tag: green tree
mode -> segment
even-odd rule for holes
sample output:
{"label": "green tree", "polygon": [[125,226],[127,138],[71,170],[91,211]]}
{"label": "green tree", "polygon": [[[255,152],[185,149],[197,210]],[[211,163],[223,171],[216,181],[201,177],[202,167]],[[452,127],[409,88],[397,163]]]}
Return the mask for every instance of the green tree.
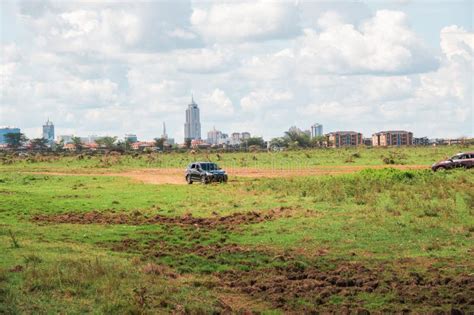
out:
{"label": "green tree", "polygon": [[48,147],[48,140],[44,138],[35,138],[31,140],[31,145],[32,149],[37,150],[38,150],[42,151],[47,149]]}
{"label": "green tree", "polygon": [[117,137],[104,136],[106,137],[102,137],[96,140],[95,141],[96,144],[100,146],[98,147],[103,147],[107,149],[107,150],[111,150],[115,148],[116,146]]}
{"label": "green tree", "polygon": [[57,145],[55,146],[55,150],[58,151],[63,151],[64,149],[64,139],[61,139]]}
{"label": "green tree", "polygon": [[301,131],[294,128],[291,128],[291,129],[285,132],[285,136],[284,137],[289,140],[288,141],[289,147],[296,148],[296,147],[300,147],[305,148],[310,146],[310,136],[307,134]]}
{"label": "green tree", "polygon": [[28,138],[22,133],[8,133],[4,135],[5,141],[8,147],[11,148],[16,149],[20,147],[28,141]]}
{"label": "green tree", "polygon": [[164,147],[165,139],[163,138],[154,138],[155,145],[158,149],[163,151]]}
{"label": "green tree", "polygon": [[189,149],[190,147],[191,149],[191,144],[192,140],[188,138],[186,138],[185,141],[185,147]]}
{"label": "green tree", "polygon": [[131,151],[132,147],[132,143],[134,143],[129,139],[124,140],[126,141],[118,141],[117,143],[117,147],[125,152],[127,152]]}
{"label": "green tree", "polygon": [[75,151],[78,152],[82,151],[83,147],[83,144],[80,137],[72,137],[72,140],[71,138],[73,145],[74,143]]}
{"label": "green tree", "polygon": [[271,139],[270,143],[270,147],[273,148],[284,148],[288,147],[289,143],[288,144],[288,139],[284,137],[277,137],[279,138],[275,138]]}
{"label": "green tree", "polygon": [[257,146],[263,148],[265,147],[265,142],[262,137],[252,137],[246,140],[245,139],[246,144],[248,147],[253,146]]}
{"label": "green tree", "polygon": [[322,147],[326,141],[326,137],[324,136],[316,136],[311,139],[311,143],[310,143],[312,147]]}

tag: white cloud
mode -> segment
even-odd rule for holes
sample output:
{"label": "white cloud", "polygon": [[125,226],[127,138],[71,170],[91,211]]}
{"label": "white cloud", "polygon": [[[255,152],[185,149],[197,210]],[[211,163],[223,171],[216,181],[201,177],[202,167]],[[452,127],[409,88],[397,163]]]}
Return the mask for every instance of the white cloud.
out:
{"label": "white cloud", "polygon": [[395,11],[379,10],[374,15],[362,4],[348,5],[277,2],[158,2],[137,2],[133,3],[52,1],[43,6],[30,2],[22,4],[21,15],[8,15],[14,22],[4,26],[12,35],[2,43],[0,61],[0,124],[17,125],[29,132],[40,132],[41,123],[49,116],[56,124],[58,133],[109,134],[137,133],[141,139],[150,139],[161,134],[161,123],[165,120],[170,134],[182,142],[184,113],[192,91],[201,109],[203,134],[213,126],[227,133],[247,130],[267,138],[278,136],[292,124],[306,130],[314,122],[323,123],[327,132],[336,129],[355,129],[367,135],[379,129],[402,128],[413,130],[415,135],[454,136],[473,134],[473,82],[472,78],[473,34],[458,26],[448,26],[440,31],[440,53],[425,48],[424,41],[411,28],[409,22],[423,17]]}
{"label": "white cloud", "polygon": [[209,48],[201,49],[190,49],[172,53],[168,55],[170,58],[169,62],[175,65],[175,66],[179,71],[195,73],[211,73],[226,70],[233,66],[235,62],[233,54],[231,50],[218,47],[219,46],[215,46],[210,49]]}
{"label": "white cloud", "polygon": [[292,92],[286,91],[276,91],[272,89],[261,89],[251,92],[247,95],[243,97],[240,101],[241,108],[245,111],[250,112],[260,111],[266,109],[270,107],[275,107],[278,105],[288,105],[293,98]]}
{"label": "white cloud", "polygon": [[345,104],[335,101],[325,102],[318,104],[311,104],[304,107],[299,110],[300,114],[305,115],[309,115],[325,119],[338,118],[343,121],[348,121],[353,120],[353,116],[358,116],[370,113],[371,109],[368,105],[358,104]]}
{"label": "white cloud", "polygon": [[474,50],[474,34],[468,32],[462,28],[454,25],[447,27],[443,28],[440,35],[441,39],[441,48],[446,57],[450,60],[457,56],[467,59],[471,58]]}
{"label": "white cloud", "polygon": [[230,42],[236,42],[250,40],[262,40],[282,38],[287,38],[296,35],[299,31],[299,16],[296,4],[285,2],[274,2],[258,0],[254,1],[228,2],[211,4],[209,8],[198,8],[194,9],[191,17],[191,22],[195,30],[203,36],[207,41]]}
{"label": "white cloud", "polygon": [[362,90],[361,94],[366,96],[367,100],[372,101],[386,101],[403,99],[411,96],[415,90],[417,85],[417,81],[407,76],[399,76],[383,77],[379,76],[377,77],[370,77],[364,78],[363,84],[361,84]]}
{"label": "white cloud", "polygon": [[202,103],[201,110],[206,116],[213,117],[226,117],[228,118],[234,115],[235,110],[232,102],[223,90],[217,88],[211,93],[204,96],[201,103]]}
{"label": "white cloud", "polygon": [[253,80],[278,80],[282,78],[293,76],[296,66],[296,61],[293,50],[287,48],[273,54],[255,55],[243,60],[241,72],[246,78]]}
{"label": "white cloud", "polygon": [[297,52],[300,65],[307,72],[317,74],[331,73],[342,74],[392,74],[415,73],[432,70],[437,67],[437,62],[429,50],[408,26],[407,15],[398,11],[379,10],[375,16],[368,20],[359,28],[351,24],[344,24],[334,11],[320,17],[319,24],[323,28],[321,32],[311,29],[304,29],[304,35],[299,38]]}

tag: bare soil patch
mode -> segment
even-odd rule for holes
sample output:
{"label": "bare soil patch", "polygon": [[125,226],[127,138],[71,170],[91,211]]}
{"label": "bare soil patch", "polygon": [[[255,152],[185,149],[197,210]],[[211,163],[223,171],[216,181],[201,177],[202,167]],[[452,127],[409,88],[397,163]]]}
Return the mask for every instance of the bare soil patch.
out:
{"label": "bare soil patch", "polygon": [[81,213],[72,212],[60,214],[39,214],[32,216],[31,221],[35,222],[81,224],[122,224],[133,225],[156,224],[167,224],[185,226],[190,226],[208,228],[213,228],[221,226],[232,228],[242,224],[249,224],[272,220],[283,215],[287,211],[291,211],[290,208],[281,207],[264,212],[251,211],[243,213],[239,212],[224,216],[202,217],[195,217],[190,214],[176,217],[160,215],[145,215],[138,211],[126,213],[100,212],[96,211]]}
{"label": "bare soil patch", "polygon": [[[113,250],[137,253],[146,261],[168,256],[177,258],[187,254],[197,255],[211,262],[229,262],[232,266],[232,257],[239,257],[238,265],[250,267],[245,271],[236,267],[226,271],[213,273],[212,280],[208,285],[220,292],[233,293],[238,300],[244,301],[242,304],[231,299],[222,299],[222,306],[228,310],[244,310],[253,304],[248,301],[264,301],[274,307],[289,313],[332,312],[336,307],[339,313],[350,313],[356,310],[362,311],[365,304],[364,296],[378,298],[388,307],[381,312],[400,313],[413,311],[416,313],[437,310],[453,310],[468,314],[474,310],[474,275],[461,272],[453,277],[446,272],[454,267],[436,267],[429,263],[422,266],[417,261],[406,259],[393,262],[380,262],[368,265],[361,262],[340,261],[321,258],[304,262],[299,260],[299,254],[292,252],[281,252],[271,248],[262,248],[223,242],[206,245],[195,245],[185,246],[169,243],[158,238],[142,242],[132,239],[125,239],[119,242],[104,244]],[[252,257],[260,257],[260,262],[256,262]],[[413,265],[420,266],[414,272]]]}
{"label": "bare soil patch", "polygon": [[[229,271],[218,274],[224,287],[232,288],[239,292],[271,302],[274,307],[291,311],[297,308],[303,308],[304,312],[317,311],[328,311],[333,310],[339,298],[344,301],[337,307],[343,313],[348,313],[361,307],[365,302],[359,297],[369,293],[375,296],[387,296],[383,304],[398,305],[400,309],[385,309],[388,313],[411,311],[413,307],[417,310],[440,308],[445,309],[446,305],[450,305],[455,309],[468,313],[474,310],[474,276],[465,274],[454,277],[442,275],[442,271],[436,268],[431,268],[424,274],[393,269],[382,264],[377,267],[368,268],[359,263],[339,262],[334,270],[323,270],[312,267],[306,267],[296,262],[282,268],[271,268],[248,271]],[[303,300],[309,303],[302,305],[294,304],[299,300]]]}
{"label": "bare soil patch", "polygon": [[[253,168],[235,168],[227,169],[229,176],[234,177],[268,178],[302,176],[311,176],[334,175],[352,173],[360,171],[367,168],[374,169],[380,169],[389,167],[404,170],[426,169],[427,165],[392,165],[388,166],[384,165],[368,166],[361,165],[359,166],[325,166],[300,169],[275,169]],[[170,168],[163,168],[161,169],[153,168],[147,169],[139,169],[120,172],[89,172],[79,173],[57,172],[28,172],[35,174],[66,176],[92,176],[96,177],[107,176],[123,177],[130,178],[136,181],[151,184],[186,184],[184,173],[184,169]]]}

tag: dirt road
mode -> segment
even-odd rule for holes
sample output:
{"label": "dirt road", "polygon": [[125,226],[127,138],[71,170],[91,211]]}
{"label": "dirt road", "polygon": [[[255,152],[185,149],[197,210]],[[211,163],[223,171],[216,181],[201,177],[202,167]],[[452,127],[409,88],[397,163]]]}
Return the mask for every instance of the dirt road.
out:
{"label": "dirt road", "polygon": [[[359,171],[367,168],[376,169],[390,167],[403,170],[426,169],[427,165],[393,165],[389,166],[381,165],[376,166],[327,166],[315,167],[304,169],[270,169],[240,168],[226,169],[230,177],[252,177],[259,178],[264,177],[268,178],[283,177],[304,176],[333,175],[351,173]],[[92,172],[84,173],[48,172],[33,172],[36,174],[42,174],[68,176],[107,176],[126,177],[141,182],[151,184],[186,184],[184,177],[184,169],[178,169],[174,168],[166,169],[154,169],[140,169],[124,171],[125,172],[96,173]]]}

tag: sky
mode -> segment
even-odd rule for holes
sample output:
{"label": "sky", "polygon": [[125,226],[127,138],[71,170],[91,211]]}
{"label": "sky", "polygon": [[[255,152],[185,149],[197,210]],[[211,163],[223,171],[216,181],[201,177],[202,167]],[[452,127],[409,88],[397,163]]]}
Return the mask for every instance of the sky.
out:
{"label": "sky", "polygon": [[17,126],[30,138],[41,137],[41,126],[48,118],[54,122],[57,135],[112,135],[121,138],[127,133],[137,134],[139,140],[150,140],[162,134],[162,123],[166,122],[168,134],[179,142],[183,142],[185,113],[192,94],[201,111],[202,136],[214,127],[227,133],[247,131],[267,139],[280,136],[293,125],[305,130],[315,123],[323,124],[325,133],[340,130],[359,131],[367,138],[377,131],[393,129],[411,130],[415,137],[474,137],[473,65],[474,39],[473,26],[474,10],[472,1],[259,1],[32,1],[1,0],[0,125]]}

